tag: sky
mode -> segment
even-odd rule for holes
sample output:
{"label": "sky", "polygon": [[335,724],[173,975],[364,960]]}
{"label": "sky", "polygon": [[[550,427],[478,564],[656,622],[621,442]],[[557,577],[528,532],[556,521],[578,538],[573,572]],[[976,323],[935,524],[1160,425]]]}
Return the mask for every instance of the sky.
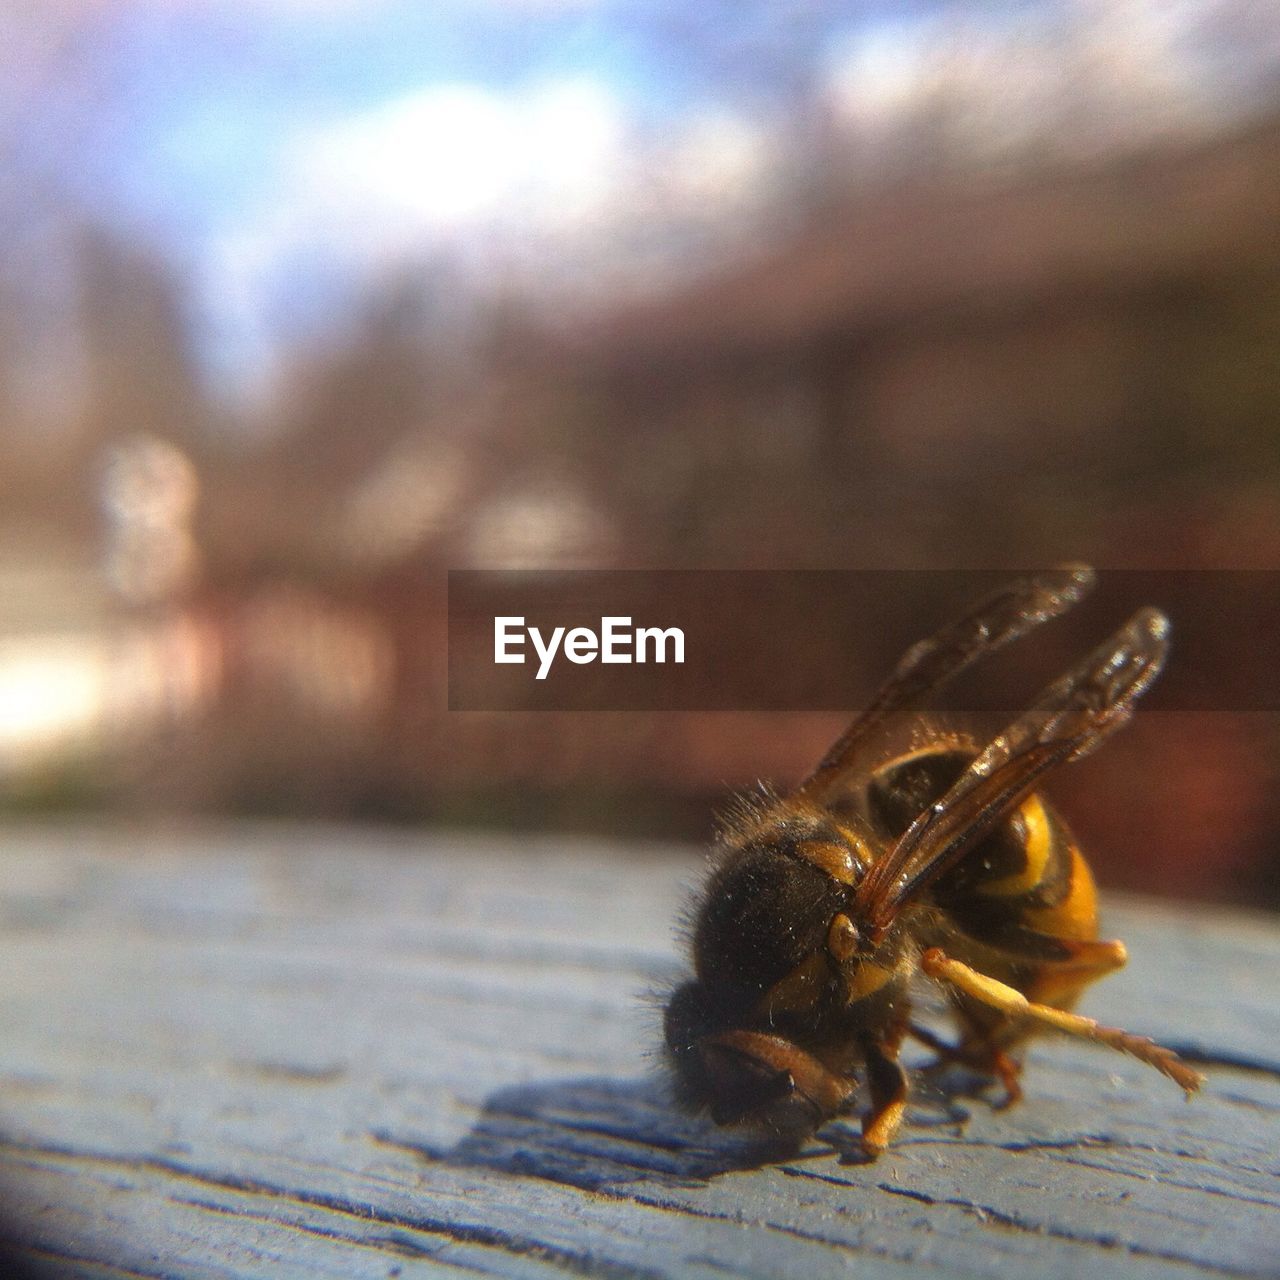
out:
{"label": "sky", "polygon": [[44,0],[0,19],[0,164],[12,174],[0,211],[40,250],[44,208],[71,209],[157,250],[193,282],[192,317],[202,357],[215,379],[248,385],[271,367],[272,353],[341,315],[360,290],[401,263],[446,254],[472,271],[553,277],[566,265],[617,257],[651,269],[655,227],[703,228],[702,244],[753,218],[776,192],[800,101],[874,154],[891,152],[903,122],[941,100],[980,151],[1034,146],[1038,134],[1061,134],[1062,103],[1084,99],[1090,110],[1069,117],[1085,143],[1225,119],[1276,92],[1280,21],[1247,0],[1052,0],[971,4],[721,0],[695,7],[663,0]]}

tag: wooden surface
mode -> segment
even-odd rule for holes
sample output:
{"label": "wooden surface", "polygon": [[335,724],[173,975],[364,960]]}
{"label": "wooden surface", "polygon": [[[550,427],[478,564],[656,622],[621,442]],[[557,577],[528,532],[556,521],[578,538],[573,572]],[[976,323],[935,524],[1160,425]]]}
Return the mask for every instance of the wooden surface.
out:
{"label": "wooden surface", "polygon": [[876,1165],[848,1164],[821,1142],[785,1163],[746,1169],[740,1144],[669,1109],[656,1057],[659,993],[681,972],[671,923],[701,865],[696,851],[305,828],[244,827],[163,835],[81,829],[0,833],[0,1196],[12,1257],[33,1275],[369,1277],[436,1275],[639,1277],[983,1275],[1280,1275],[1280,928],[1269,920],[1128,904],[1108,910],[1109,931],[1130,943],[1132,965],[1090,995],[1087,1012],[1186,1048],[1205,1064],[1210,1084],[1192,1105],[1153,1071],[1095,1047],[1054,1040],[1033,1049],[1022,1108],[995,1114],[983,1099],[921,1091],[897,1147]]}

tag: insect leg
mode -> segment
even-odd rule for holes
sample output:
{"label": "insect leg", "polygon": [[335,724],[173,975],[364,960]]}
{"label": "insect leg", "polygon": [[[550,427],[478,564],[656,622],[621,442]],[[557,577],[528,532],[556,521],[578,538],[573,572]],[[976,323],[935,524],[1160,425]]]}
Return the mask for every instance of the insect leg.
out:
{"label": "insect leg", "polygon": [[900,1034],[890,1042],[870,1041],[866,1043],[866,1064],[871,1106],[862,1119],[862,1148],[867,1157],[872,1160],[885,1151],[901,1123],[905,1111],[908,1088],[907,1076],[897,1057]]}
{"label": "insect leg", "polygon": [[[1012,1042],[1023,1038],[1019,1033],[1007,1044],[1003,1032],[1015,1027],[1019,1020],[953,987],[952,1006],[963,1032],[961,1043],[952,1044],[926,1028],[911,1023],[907,1033],[939,1054],[939,1061],[958,1063],[999,1079],[1005,1090],[1005,1096],[995,1107],[1000,1111],[1015,1105],[1023,1096],[1020,1081],[1022,1063],[1010,1050]],[[1123,943],[1110,941],[1053,939],[1053,945],[1063,953],[1059,959],[1039,961],[1025,993],[1030,1001],[1068,1009],[1086,986],[1123,965],[1128,958]]]}
{"label": "insect leg", "polygon": [[948,1062],[957,1063],[985,1074],[997,1076],[1005,1090],[1005,1096],[994,1108],[1004,1110],[1017,1104],[1023,1096],[1020,1078],[1022,1067],[1020,1061],[991,1041],[985,1028],[966,1016],[966,1010],[957,1004],[955,1011],[969,1032],[961,1044],[953,1045],[926,1028],[913,1023],[909,1028],[909,1034],[936,1052],[939,1063]]}
{"label": "insect leg", "polygon": [[1104,1026],[1089,1018],[1028,1000],[1023,993],[950,958],[939,948],[931,948],[921,956],[921,969],[929,976],[949,984],[971,998],[1010,1016],[1030,1018],[1067,1033],[1098,1042],[1130,1055],[1152,1066],[1181,1086],[1189,1097],[1204,1081],[1204,1077],[1181,1062],[1176,1053],[1144,1037],[1136,1036],[1119,1029]]}

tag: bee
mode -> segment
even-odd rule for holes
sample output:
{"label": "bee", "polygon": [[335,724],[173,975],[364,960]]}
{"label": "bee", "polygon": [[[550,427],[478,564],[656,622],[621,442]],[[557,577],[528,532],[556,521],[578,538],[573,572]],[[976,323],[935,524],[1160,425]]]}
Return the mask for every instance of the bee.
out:
{"label": "bee", "polygon": [[[1037,789],[1051,770],[1088,755],[1131,718],[1136,702],[1158,676],[1168,651],[1169,622],[1159,610],[1144,607],[985,746],[955,730],[926,725],[909,750],[886,753],[886,730],[961,670],[1077,604],[1095,582],[1092,569],[1071,565],[1015,581],[910,650],[809,777],[787,797],[766,792],[740,805],[724,825],[718,859],[692,920],[693,979],[676,989],[665,1009],[665,1040],[679,1099],[722,1125],[746,1125],[793,1147],[851,1106],[859,1074],[870,1100],[860,1127],[863,1154],[872,1160],[888,1147],[904,1116],[909,1084],[898,1054],[907,1037],[1003,1085],[1003,1107],[1020,1100],[1021,1053],[1032,1034],[1050,1028],[1109,1046],[1151,1065],[1192,1095],[1204,1080],[1170,1049],[1071,1012],[1085,987],[1126,963],[1124,943],[1099,939],[1094,878],[1064,820]],[[954,1044],[913,1020],[911,990],[929,982],[942,989],[957,1031]]]}

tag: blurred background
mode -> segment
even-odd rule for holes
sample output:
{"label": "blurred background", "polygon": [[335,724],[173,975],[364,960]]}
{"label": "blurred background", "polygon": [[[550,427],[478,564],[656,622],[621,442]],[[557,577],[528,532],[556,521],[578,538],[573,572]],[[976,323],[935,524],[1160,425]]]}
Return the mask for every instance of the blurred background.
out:
{"label": "blurred background", "polygon": [[[525,714],[446,711],[445,570],[465,567],[1020,568],[1083,558],[1102,568],[1280,569],[1280,14],[1247,0],[1037,0],[1000,4],[705,0],[40,0],[0,12],[0,812],[7,821],[90,813],[152,821],[246,815],[548,828],[703,839],[724,788],[801,775],[843,725],[831,714]],[[1268,713],[1153,711],[1054,787],[1107,884],[1280,907],[1280,724]],[[849,662],[884,663],[873,638]]]}

